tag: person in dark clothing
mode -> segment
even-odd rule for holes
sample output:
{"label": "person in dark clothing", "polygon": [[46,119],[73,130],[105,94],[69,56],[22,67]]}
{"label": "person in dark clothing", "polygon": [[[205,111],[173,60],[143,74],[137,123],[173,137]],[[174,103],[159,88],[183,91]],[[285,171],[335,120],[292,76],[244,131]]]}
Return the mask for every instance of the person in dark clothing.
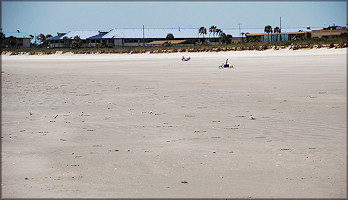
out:
{"label": "person in dark clothing", "polygon": [[223,66],[225,67],[229,67],[228,60],[227,58],[225,65]]}

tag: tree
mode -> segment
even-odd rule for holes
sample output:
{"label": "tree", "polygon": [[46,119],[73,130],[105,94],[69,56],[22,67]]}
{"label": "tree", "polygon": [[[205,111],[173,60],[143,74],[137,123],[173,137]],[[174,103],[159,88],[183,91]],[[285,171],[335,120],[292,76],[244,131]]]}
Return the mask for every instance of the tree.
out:
{"label": "tree", "polygon": [[217,27],[216,26],[212,26],[209,28],[209,32],[212,33],[214,34],[212,35],[215,35]]}
{"label": "tree", "polygon": [[1,32],[0,33],[0,39],[1,47],[6,47],[5,36],[5,34]]}
{"label": "tree", "polygon": [[275,27],[274,29],[274,33],[280,33],[280,28],[279,27]]}
{"label": "tree", "polygon": [[78,48],[82,47],[82,41],[79,36],[75,36],[72,41],[71,46],[71,48]]}
{"label": "tree", "polygon": [[268,33],[272,33],[272,27],[270,25],[266,25],[264,29],[264,32]]}
{"label": "tree", "polygon": [[171,40],[175,39],[174,38],[173,34],[172,33],[168,33],[166,37],[166,39]]}
{"label": "tree", "polygon": [[40,42],[42,44],[38,45],[42,47],[47,47],[48,45],[47,39],[52,37],[54,37],[50,34],[45,35],[41,33],[41,34],[38,35],[37,38]]}
{"label": "tree", "polygon": [[232,36],[233,35],[227,35],[223,32],[221,30],[220,36],[223,44],[229,44],[231,40]]}
{"label": "tree", "polygon": [[339,29],[343,29],[347,28],[345,27],[336,26],[334,23],[333,26],[328,26],[327,28],[323,28],[323,30],[333,30]]}
{"label": "tree", "polygon": [[17,38],[16,38],[12,36],[11,36],[7,38],[6,38],[4,34],[1,37],[1,47],[17,47],[18,45],[18,43]]}
{"label": "tree", "polygon": [[40,46],[45,46],[46,42],[46,36],[43,34],[39,34],[37,37],[37,38],[40,42],[41,43]]}
{"label": "tree", "polygon": [[248,42],[248,41],[247,38],[248,40],[247,35],[251,33],[247,32],[245,34],[246,38],[246,42]]}
{"label": "tree", "polygon": [[43,47],[47,47],[48,45],[48,43],[47,39],[53,36],[50,34],[45,35],[43,34],[39,34],[37,37],[37,38],[40,42],[40,45],[39,46]]}
{"label": "tree", "polygon": [[220,38],[223,44],[224,43],[228,43],[228,39],[226,34],[220,29],[216,28],[215,31],[215,32]]}
{"label": "tree", "polygon": [[204,35],[207,34],[207,31],[205,27],[200,27],[199,32],[199,34],[203,35],[203,37],[204,39]]}
{"label": "tree", "polygon": [[215,33],[219,36],[221,36],[223,32],[222,31],[221,29],[215,29]]}
{"label": "tree", "polygon": [[279,36],[280,30],[280,28],[279,27],[275,27],[274,29],[274,33],[278,33],[277,37],[276,35],[277,39],[275,40],[279,41],[280,37],[279,38],[280,34]]}
{"label": "tree", "polygon": [[226,34],[221,31],[219,34],[221,38],[221,42],[224,44],[228,43],[227,42],[227,38]]}
{"label": "tree", "polygon": [[243,37],[245,34],[243,31],[241,34],[242,38],[242,43],[243,41]]}
{"label": "tree", "polygon": [[215,31],[218,35],[220,38],[222,43],[226,44],[229,43],[232,37],[232,35],[227,35],[220,29],[216,29]]}
{"label": "tree", "polygon": [[269,36],[269,33],[272,33],[272,27],[270,25],[266,25],[264,29],[264,32],[268,33],[269,43],[271,40]]}
{"label": "tree", "polygon": [[16,47],[17,49],[18,45],[18,41],[17,38],[13,37],[15,36],[11,36],[8,38],[8,42],[7,43],[9,47]]}
{"label": "tree", "polygon": [[230,44],[232,40],[233,36],[229,34],[227,34],[227,43]]}

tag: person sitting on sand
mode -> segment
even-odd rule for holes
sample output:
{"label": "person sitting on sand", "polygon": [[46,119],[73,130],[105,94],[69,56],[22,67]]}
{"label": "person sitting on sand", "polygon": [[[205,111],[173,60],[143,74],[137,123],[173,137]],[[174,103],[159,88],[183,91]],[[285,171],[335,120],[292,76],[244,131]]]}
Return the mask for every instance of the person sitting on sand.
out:
{"label": "person sitting on sand", "polygon": [[226,63],[224,65],[225,68],[228,68],[229,67],[228,60],[229,59],[226,59]]}
{"label": "person sitting on sand", "polygon": [[182,61],[186,61],[190,60],[190,57],[186,58],[183,56],[182,59]]}
{"label": "person sitting on sand", "polygon": [[228,59],[226,59],[226,63],[225,64],[221,64],[226,68],[233,68],[233,65],[231,65],[228,63]]}

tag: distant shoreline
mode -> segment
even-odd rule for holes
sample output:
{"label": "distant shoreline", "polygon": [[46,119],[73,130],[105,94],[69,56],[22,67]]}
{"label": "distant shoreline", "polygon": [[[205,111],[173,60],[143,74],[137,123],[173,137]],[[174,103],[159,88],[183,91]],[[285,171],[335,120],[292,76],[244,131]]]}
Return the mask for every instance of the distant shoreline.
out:
{"label": "distant shoreline", "polygon": [[201,46],[187,47],[183,46],[179,47],[178,46],[171,48],[170,47],[145,48],[111,49],[104,48],[102,49],[90,49],[86,48],[76,49],[36,49],[33,51],[28,50],[30,51],[10,50],[2,50],[1,55],[41,55],[64,54],[70,53],[75,54],[135,54],[150,53],[150,54],[173,53],[180,53],[203,52],[215,52],[238,51],[246,51],[251,50],[262,51],[270,49],[276,50],[287,49],[293,50],[304,49],[309,49],[332,48],[347,48],[347,43],[336,44],[330,43],[332,44],[297,44],[284,46],[272,45],[261,45],[239,46],[223,46],[219,47],[211,46],[210,48],[205,46]]}
{"label": "distant shoreline", "polygon": [[64,53],[60,52],[53,54],[41,54],[29,55],[28,53],[20,54],[15,56],[8,54],[2,55],[2,61],[17,60],[54,60],[61,61],[68,60],[76,62],[85,61],[105,61],[109,62],[128,61],[128,62],[135,61],[155,60],[162,59],[174,59],[182,62],[181,59],[183,56],[192,58],[188,63],[195,62],[198,60],[205,59],[211,57],[220,57],[223,63],[228,57],[233,62],[237,59],[242,58],[247,59],[250,57],[277,57],[296,56],[300,55],[307,56],[315,56],[338,55],[346,55],[347,48],[318,48],[306,49],[304,48],[296,50],[293,50],[289,47],[282,49],[277,50],[275,49],[269,49],[260,51],[254,50],[229,51],[209,52],[183,52],[161,53],[152,53],[148,52],[142,53],[109,53],[75,54],[71,52]]}

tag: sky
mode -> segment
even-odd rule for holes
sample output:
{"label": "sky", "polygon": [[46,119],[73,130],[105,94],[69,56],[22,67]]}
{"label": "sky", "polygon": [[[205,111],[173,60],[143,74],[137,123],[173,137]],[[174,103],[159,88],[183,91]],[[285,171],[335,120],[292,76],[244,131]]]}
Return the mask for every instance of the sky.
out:
{"label": "sky", "polygon": [[106,31],[116,28],[142,28],[144,24],[145,28],[194,28],[205,27],[208,29],[212,24],[223,30],[223,28],[242,28],[258,28],[262,29],[267,25],[275,27],[280,25],[280,16],[281,18],[281,27],[327,27],[331,25],[347,26],[347,1],[65,1],[17,1],[1,0],[1,27],[3,32],[14,32],[18,30],[32,35],[41,33],[45,34],[57,35],[57,32],[66,32],[72,30],[99,30]]}

